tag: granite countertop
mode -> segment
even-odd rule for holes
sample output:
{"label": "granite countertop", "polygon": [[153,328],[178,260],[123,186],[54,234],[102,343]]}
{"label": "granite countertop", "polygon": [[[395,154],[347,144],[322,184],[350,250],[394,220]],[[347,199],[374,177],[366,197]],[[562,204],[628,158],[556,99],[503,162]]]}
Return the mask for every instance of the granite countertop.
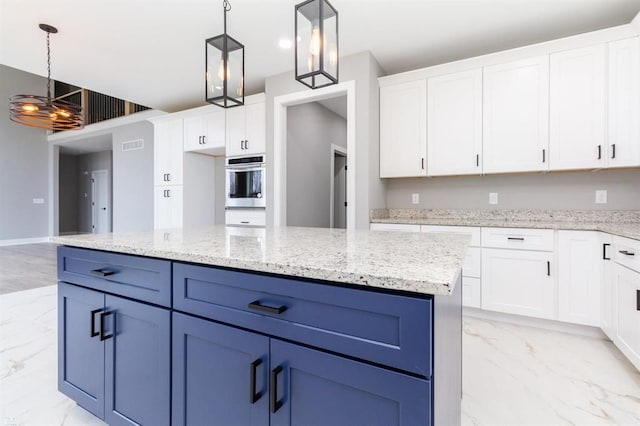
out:
{"label": "granite countertop", "polygon": [[433,225],[492,227],[549,229],[566,230],[585,230],[600,231],[624,237],[640,240],[640,211],[575,211],[499,210],[444,210],[400,209],[380,209],[370,211],[370,223],[387,223]]}
{"label": "granite countertop", "polygon": [[219,226],[205,228],[164,230],[132,233],[91,234],[55,237],[51,241],[64,245],[240,269],[419,293],[450,296],[459,275],[471,237],[459,234],[373,232],[365,230],[348,231],[337,229],[286,227],[255,229]]}

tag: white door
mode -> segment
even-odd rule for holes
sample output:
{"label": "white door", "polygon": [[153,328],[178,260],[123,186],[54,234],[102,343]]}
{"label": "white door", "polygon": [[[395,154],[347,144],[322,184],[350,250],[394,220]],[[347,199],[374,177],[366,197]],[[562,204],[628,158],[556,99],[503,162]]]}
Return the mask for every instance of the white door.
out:
{"label": "white door", "polygon": [[111,232],[111,218],[110,195],[110,178],[108,170],[97,170],[91,172],[91,177],[92,217],[92,233],[106,233]]}
{"label": "white door", "polygon": [[605,122],[606,104],[605,88],[606,44],[598,44],[593,46],[556,53],[550,55],[550,170],[559,170],[597,168],[606,166]]}
{"label": "white door", "polygon": [[621,350],[638,369],[640,369],[640,273],[617,264],[614,266],[617,291],[617,345]]}
{"label": "white door", "polygon": [[241,106],[237,107],[226,109],[226,155],[229,157],[246,155],[245,145],[244,143],[246,134],[245,123],[245,106]]}
{"label": "white door", "polygon": [[380,88],[380,178],[426,176],[427,116],[427,84],[425,79],[417,81]]}
{"label": "white door", "polygon": [[468,71],[431,78],[427,79],[427,174],[431,176],[450,175],[481,174],[482,124],[482,69]]}
{"label": "white door", "polygon": [[346,228],[346,222],[347,198],[346,189],[347,185],[346,172],[347,157],[334,152],[334,165],[333,188],[333,213],[332,228]]}
{"label": "white door", "polygon": [[245,138],[244,151],[246,155],[251,155],[264,153],[266,151],[265,132],[265,105],[263,101],[259,103],[245,105]]}
{"label": "white door", "polygon": [[551,263],[553,259],[553,253],[518,250],[488,249],[482,248],[482,309],[548,319],[555,319],[555,285]]}
{"label": "white door", "polygon": [[608,149],[607,158],[609,167],[627,167],[640,165],[640,38],[634,38],[612,42],[608,46],[609,55],[608,82],[609,105],[608,118]]}
{"label": "white door", "polygon": [[559,256],[558,271],[558,320],[597,327],[600,326],[601,302],[601,263],[602,251],[598,232],[588,231],[567,231],[559,230],[558,235],[558,252]]}
{"label": "white door", "polygon": [[182,184],[183,176],[183,153],[184,149],[183,142],[183,119],[172,120],[174,121],[155,123],[154,128],[154,172],[155,174],[154,185],[177,185]]}
{"label": "white door", "polygon": [[483,115],[483,173],[521,172],[547,170],[549,162],[548,132],[549,126],[549,55],[545,55],[484,68]]}

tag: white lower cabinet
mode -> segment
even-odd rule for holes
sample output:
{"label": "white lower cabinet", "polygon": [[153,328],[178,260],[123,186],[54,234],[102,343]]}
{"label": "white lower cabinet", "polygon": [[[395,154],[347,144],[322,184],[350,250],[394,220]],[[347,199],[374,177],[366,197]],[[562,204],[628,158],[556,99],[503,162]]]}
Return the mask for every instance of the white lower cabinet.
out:
{"label": "white lower cabinet", "polygon": [[463,306],[471,307],[476,308],[481,308],[481,279],[466,276],[462,276],[462,281],[463,288],[462,295],[462,302]]}
{"label": "white lower cabinet", "polygon": [[640,370],[640,272],[634,271],[616,263],[614,266],[614,286],[616,287],[615,320],[616,334],[614,342],[630,361]]}
{"label": "white lower cabinet", "polygon": [[598,327],[601,322],[600,318],[601,310],[601,259],[600,238],[597,231],[567,231],[559,230],[558,235],[558,319],[562,321]]}
{"label": "white lower cabinet", "polygon": [[556,293],[556,285],[552,267],[553,253],[521,250],[493,249],[482,248],[482,309],[547,319],[555,319]]}
{"label": "white lower cabinet", "polygon": [[183,224],[183,185],[167,185],[165,186],[154,186],[154,229],[182,228]]}
{"label": "white lower cabinet", "polygon": [[599,238],[602,252],[602,256],[599,262],[601,267],[600,269],[601,293],[600,322],[600,327],[607,336],[613,341],[616,333],[615,320],[614,315],[616,311],[616,306],[615,304],[617,299],[616,288],[614,280],[614,263],[612,259],[612,250],[611,246],[613,238],[610,234],[603,233],[599,233]]}
{"label": "white lower cabinet", "polygon": [[379,223],[370,223],[370,230],[375,231],[390,231],[411,232],[420,232],[420,225],[408,224]]}
{"label": "white lower cabinet", "polygon": [[227,209],[225,212],[225,222],[227,225],[252,226],[264,227],[266,224],[266,216],[265,209],[261,208],[250,208],[248,209]]}

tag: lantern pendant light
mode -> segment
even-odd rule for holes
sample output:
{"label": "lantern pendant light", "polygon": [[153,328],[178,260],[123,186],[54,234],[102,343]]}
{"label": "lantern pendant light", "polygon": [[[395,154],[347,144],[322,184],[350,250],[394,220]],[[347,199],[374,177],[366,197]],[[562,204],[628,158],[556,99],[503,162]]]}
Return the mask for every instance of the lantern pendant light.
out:
{"label": "lantern pendant light", "polygon": [[296,80],[313,89],[327,86],[338,83],[338,13],[327,0],[307,0],[295,6],[295,76]]}
{"label": "lantern pendant light", "polygon": [[77,130],[84,128],[84,114],[81,106],[64,100],[60,100],[52,99],[51,94],[50,35],[57,33],[58,30],[53,26],[46,24],[40,24],[38,27],[47,33],[47,96],[26,95],[22,94],[18,95],[14,95],[10,97],[10,120],[25,125],[54,131],[67,130]]}
{"label": "lantern pendant light", "polygon": [[231,10],[231,6],[228,0],[223,0],[224,18],[224,34],[207,39],[205,43],[206,49],[205,61],[206,65],[205,87],[206,101],[215,105],[225,108],[244,105],[244,46],[227,34],[227,12]]}

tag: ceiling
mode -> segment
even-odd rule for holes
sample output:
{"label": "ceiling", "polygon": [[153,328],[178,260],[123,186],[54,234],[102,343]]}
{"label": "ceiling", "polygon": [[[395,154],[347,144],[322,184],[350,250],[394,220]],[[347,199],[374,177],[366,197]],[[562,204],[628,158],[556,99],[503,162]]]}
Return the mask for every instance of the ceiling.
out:
{"label": "ceiling", "polygon": [[[204,104],[204,39],[222,33],[222,0],[0,0],[0,64],[46,76],[45,34],[37,28],[40,22],[57,26],[60,32],[52,36],[52,78],[169,112]],[[370,50],[386,73],[390,74],[618,25],[629,23],[640,9],[640,0],[330,0],[340,15],[340,56]],[[228,33],[245,44],[246,92],[250,94],[264,90],[264,77],[293,70],[293,50],[284,50],[277,46],[281,38],[292,38],[293,30],[294,5],[302,0],[230,0],[232,9],[228,17]]]}

